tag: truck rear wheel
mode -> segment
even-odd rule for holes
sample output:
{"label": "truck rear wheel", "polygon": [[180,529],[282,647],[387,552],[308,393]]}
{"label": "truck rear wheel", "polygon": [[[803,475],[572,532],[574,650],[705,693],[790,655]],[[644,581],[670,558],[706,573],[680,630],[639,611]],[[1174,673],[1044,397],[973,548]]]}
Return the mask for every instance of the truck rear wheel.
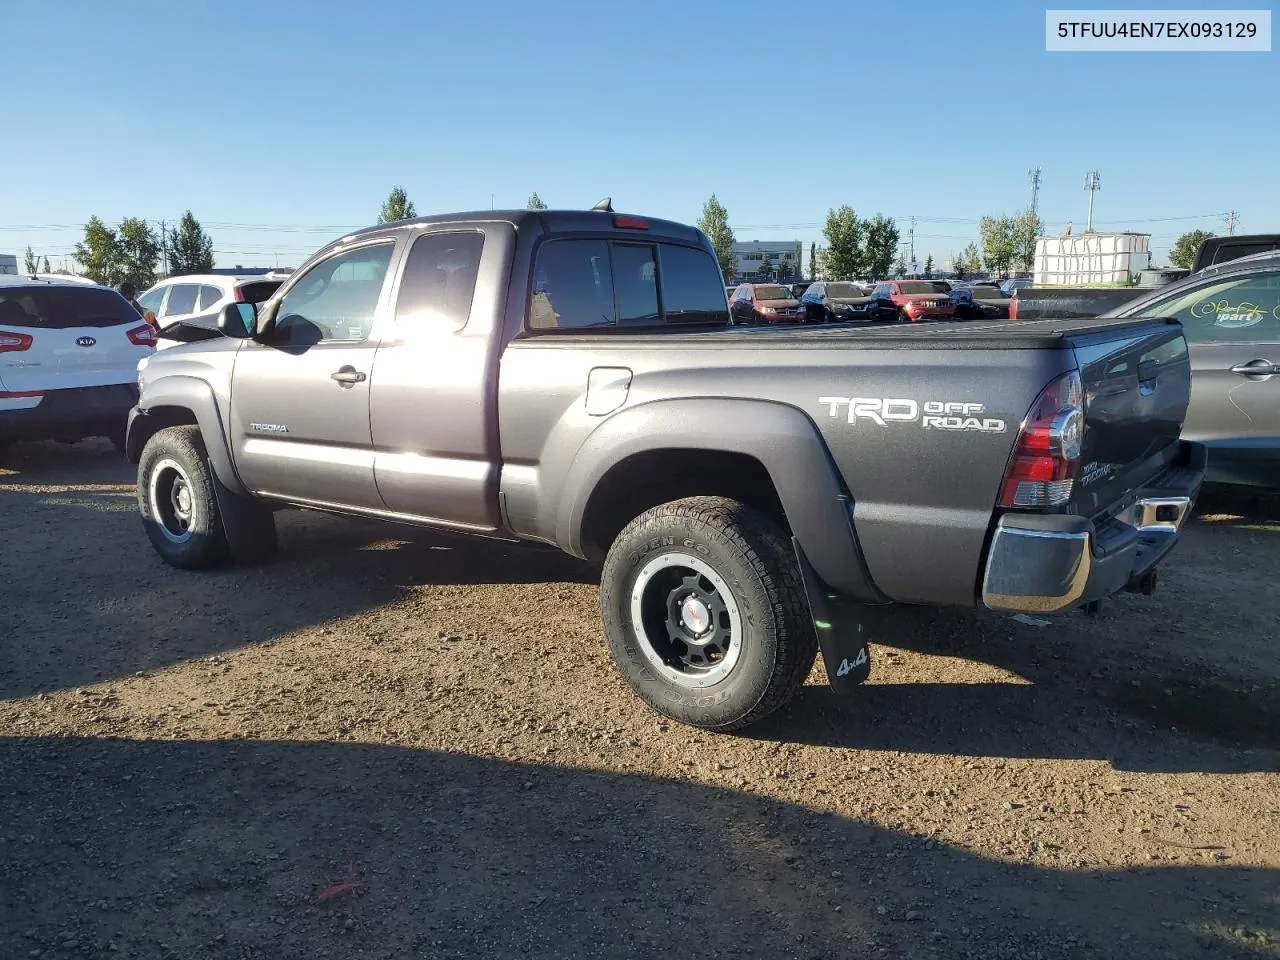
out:
{"label": "truck rear wheel", "polygon": [[660,505],[635,518],[616,538],[605,561],[601,589],[602,615],[611,655],[627,683],[656,711],[681,722],[709,730],[729,731],[747,726],[788,703],[800,689],[815,660],[817,645],[794,553],[784,533],[766,516],[741,502],[715,497],[695,497]]}
{"label": "truck rear wheel", "polygon": [[198,569],[219,565],[227,560],[229,553],[219,511],[212,471],[203,441],[196,426],[174,426],[160,430],[147,441],[140,458],[137,487],[139,507],[148,537],[161,557],[173,566],[186,569]]}

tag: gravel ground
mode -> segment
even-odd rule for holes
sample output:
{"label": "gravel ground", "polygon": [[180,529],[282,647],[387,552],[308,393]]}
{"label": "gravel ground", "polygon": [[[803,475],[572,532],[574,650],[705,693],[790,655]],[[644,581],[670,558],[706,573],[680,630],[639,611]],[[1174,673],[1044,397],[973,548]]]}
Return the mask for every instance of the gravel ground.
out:
{"label": "gravel ground", "polygon": [[1162,575],[1159,594],[1105,603],[1100,613],[1026,622],[976,612],[901,611],[900,634],[873,648],[873,679],[854,697],[836,699],[816,672],[792,708],[737,736],[709,735],[661,721],[622,686],[600,640],[593,570],[558,554],[295,512],[281,515],[282,558],[267,566],[193,575],[165,567],[147,544],[134,508],[130,469],[103,443],[17,446],[0,460],[0,959],[135,956],[140,958],[499,957],[890,957],[895,958],[1280,957],[1280,512],[1272,502],[1210,496]]}

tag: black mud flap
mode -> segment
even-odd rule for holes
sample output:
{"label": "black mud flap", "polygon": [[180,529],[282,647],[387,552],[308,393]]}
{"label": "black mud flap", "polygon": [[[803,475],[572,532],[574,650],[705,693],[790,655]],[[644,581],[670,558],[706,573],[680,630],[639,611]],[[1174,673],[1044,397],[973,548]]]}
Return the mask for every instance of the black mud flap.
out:
{"label": "black mud flap", "polygon": [[798,542],[793,537],[793,543],[830,686],[838,693],[849,693],[868,678],[870,673],[870,658],[869,645],[874,624],[879,620],[879,606],[848,600],[828,593],[812,568]]}

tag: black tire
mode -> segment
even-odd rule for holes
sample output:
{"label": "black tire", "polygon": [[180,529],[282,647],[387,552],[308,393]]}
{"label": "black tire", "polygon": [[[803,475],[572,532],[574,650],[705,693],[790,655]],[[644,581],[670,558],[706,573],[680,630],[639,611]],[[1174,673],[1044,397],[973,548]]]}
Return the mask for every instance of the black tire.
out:
{"label": "black tire", "polygon": [[126,431],[124,427],[107,435],[107,438],[119,454],[126,455]]}
{"label": "black tire", "polygon": [[147,534],[157,552],[171,565],[183,569],[202,569],[224,564],[230,556],[215,489],[215,479],[197,426],[175,426],[160,430],[149,439],[143,450],[139,465],[137,488],[139,508]]}
{"label": "black tire", "polygon": [[[718,497],[695,497],[664,504],[637,517],[619,534],[608,552],[601,577],[601,609],[610,653],[628,685],[656,711],[675,720],[706,730],[731,731],[747,726],[787,704],[801,688],[816,658],[817,643],[794,552],[786,536],[768,517],[743,503]],[[705,615],[706,628],[696,639],[693,633]],[[688,636],[694,641],[686,644],[675,636]]]}

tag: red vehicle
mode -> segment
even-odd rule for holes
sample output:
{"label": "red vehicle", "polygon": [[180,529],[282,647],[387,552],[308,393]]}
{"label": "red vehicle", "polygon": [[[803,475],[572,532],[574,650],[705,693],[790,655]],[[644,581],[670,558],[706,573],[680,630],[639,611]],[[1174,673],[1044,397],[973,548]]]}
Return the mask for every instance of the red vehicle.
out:
{"label": "red vehicle", "polygon": [[871,320],[916,322],[922,320],[955,319],[955,304],[950,298],[950,284],[944,281],[913,280],[880,281],[873,290],[867,308]]}
{"label": "red vehicle", "polygon": [[787,287],[779,284],[747,284],[738,285],[730,300],[730,314],[732,323],[751,324],[798,323],[806,320],[806,312]]}

